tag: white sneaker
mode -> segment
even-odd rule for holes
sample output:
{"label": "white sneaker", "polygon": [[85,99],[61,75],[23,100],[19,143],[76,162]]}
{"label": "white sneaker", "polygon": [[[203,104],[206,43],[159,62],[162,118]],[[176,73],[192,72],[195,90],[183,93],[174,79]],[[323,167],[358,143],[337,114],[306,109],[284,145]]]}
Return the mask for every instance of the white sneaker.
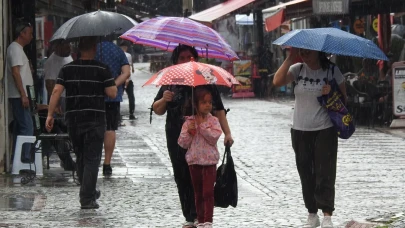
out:
{"label": "white sneaker", "polygon": [[322,228],[333,228],[333,222],[332,224],[331,216],[324,216],[324,218],[321,225]]}
{"label": "white sneaker", "polygon": [[310,213],[308,216],[306,224],[302,227],[305,228],[315,228],[320,226],[320,222],[319,217],[316,213]]}
{"label": "white sneaker", "polygon": [[208,222],[204,223],[204,228],[212,228],[212,223]]}
{"label": "white sneaker", "polygon": [[204,228],[204,226],[205,228],[204,223],[199,223],[195,226],[198,228]]}

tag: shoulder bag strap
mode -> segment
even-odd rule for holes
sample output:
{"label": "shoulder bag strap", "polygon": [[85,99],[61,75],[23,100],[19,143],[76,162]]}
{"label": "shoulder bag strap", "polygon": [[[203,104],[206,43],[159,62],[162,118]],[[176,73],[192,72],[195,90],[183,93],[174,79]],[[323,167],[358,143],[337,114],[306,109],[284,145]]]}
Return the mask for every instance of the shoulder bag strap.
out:
{"label": "shoulder bag strap", "polygon": [[294,80],[297,85],[299,81],[298,82],[298,77],[299,77],[304,65],[303,62],[300,66],[300,68],[299,72],[297,76],[297,79]]}

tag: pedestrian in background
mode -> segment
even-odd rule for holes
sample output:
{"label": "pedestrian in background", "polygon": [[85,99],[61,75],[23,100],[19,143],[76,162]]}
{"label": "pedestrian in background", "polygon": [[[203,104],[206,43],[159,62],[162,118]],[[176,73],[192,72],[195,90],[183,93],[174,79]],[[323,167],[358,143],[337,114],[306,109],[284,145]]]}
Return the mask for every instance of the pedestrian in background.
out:
{"label": "pedestrian in background", "polygon": [[[71,52],[71,48],[70,43],[62,40],[58,40],[53,43],[54,51],[47,60],[44,65],[45,85],[48,97],[48,101],[50,101],[50,97],[55,86],[58,75],[63,66],[73,61],[73,60],[70,54]],[[52,150],[53,145],[61,161],[61,166],[66,170],[76,170],[76,166],[71,157],[69,151],[67,151],[68,147],[68,143],[64,141],[58,140],[53,142],[51,141],[43,140],[43,152],[48,152]],[[63,116],[65,114],[66,98],[66,91],[62,92],[57,108],[60,112]],[[54,128],[52,132],[57,133],[62,133],[66,124],[64,120],[60,120],[57,128]]]}
{"label": "pedestrian in background", "polygon": [[[34,83],[30,66],[30,63],[23,49],[23,47],[29,44],[33,38],[33,29],[30,23],[20,22],[15,26],[15,40],[11,43],[7,49],[6,60],[6,70],[8,93],[8,98],[12,108],[13,114],[13,151],[15,151],[15,144],[18,135],[32,136],[34,132],[32,117],[30,112],[28,95],[27,93],[26,86],[28,85],[32,86]],[[35,157],[31,153],[31,146],[29,143],[25,143],[22,148],[21,158],[16,158],[25,163],[29,163]]]}
{"label": "pedestrian in background", "polygon": [[100,192],[96,189],[99,167],[101,160],[104,137],[106,126],[106,117],[104,95],[114,99],[117,94],[117,87],[109,69],[106,65],[94,60],[96,52],[97,41],[97,37],[81,37],[79,43],[79,49],[81,53],[80,59],[74,61],[64,66],[61,70],[51,96],[45,128],[50,132],[54,125],[54,111],[59,102],[60,97],[65,89],[67,97],[66,104],[66,113],[65,117],[68,129],[69,136],[72,142],[76,156],[77,169],[78,179],[81,185],[79,194],[81,207],[83,209],[96,209],[100,207],[96,201],[100,196]]}
{"label": "pedestrian in background", "polygon": [[[333,227],[331,217],[334,210],[336,170],[337,161],[338,139],[337,133],[331,121],[326,108],[321,106],[316,97],[329,94],[331,87],[326,82],[330,79],[335,78],[346,101],[346,93],[344,79],[340,70],[329,61],[325,53],[311,50],[292,48],[290,54],[283,63],[276,73],[273,82],[275,86],[283,86],[295,81],[296,85],[294,90],[295,96],[295,103],[293,121],[291,132],[292,146],[295,152],[297,169],[301,180],[302,190],[305,205],[309,213],[306,225],[303,227],[316,227],[320,225],[319,218],[317,214],[319,208],[323,211],[324,217],[321,226],[325,228]],[[303,62],[294,64],[294,62],[298,55],[302,58]]]}
{"label": "pedestrian in background", "polygon": [[[166,134],[167,146],[173,169],[174,177],[178,190],[182,211],[186,221],[183,225],[183,228],[192,228],[197,221],[197,218],[194,199],[194,192],[188,166],[185,157],[187,151],[178,145],[178,140],[184,120],[184,116],[188,116],[192,115],[192,108],[191,104],[192,90],[190,86],[177,86],[172,85],[168,86],[162,86],[156,96],[152,105],[153,111],[158,115],[164,115],[167,111],[166,124],[165,130]],[[226,118],[225,111],[220,95],[216,86],[210,85],[205,87],[211,92],[212,96],[213,110],[214,115],[218,118],[222,129],[225,135],[224,144],[232,145],[233,141],[228,123]],[[198,59],[198,53],[195,48],[185,45],[180,45],[174,49],[171,59],[173,64],[179,64],[189,62],[192,56],[196,62]]]}
{"label": "pedestrian in background", "polygon": [[126,80],[125,87],[125,91],[127,94],[129,102],[129,119],[131,120],[135,120],[136,118],[134,114],[135,110],[135,103],[134,88],[134,84],[132,79],[132,75],[135,71],[131,54],[129,53],[128,52],[128,48],[130,44],[129,45],[128,41],[121,41],[120,46],[120,47],[124,52],[127,58],[129,64],[132,70],[132,73],[129,79]]}
{"label": "pedestrian in background", "polygon": [[[59,73],[61,68],[65,65],[73,61],[73,59],[70,54],[71,52],[71,48],[70,43],[60,40],[59,41],[55,41],[54,46],[54,51],[47,60],[44,65],[45,82],[46,88],[48,95],[48,100],[49,100],[56,82]],[[65,111],[65,92],[63,92],[60,99],[60,105],[62,113],[66,112]]]}
{"label": "pedestrian in background", "polygon": [[122,102],[122,96],[123,94],[125,81],[130,77],[130,67],[127,58],[125,54],[118,46],[111,42],[107,41],[104,41],[97,45],[97,53],[95,59],[109,66],[109,68],[115,80],[115,83],[118,89],[117,96],[113,98],[106,96],[105,101],[106,102],[105,109],[107,122],[106,131],[104,139],[104,148],[105,156],[103,166],[103,176],[111,176],[112,174],[111,160],[115,146],[116,140],[116,130],[117,130],[121,120],[120,109],[120,102]]}
{"label": "pedestrian in background", "polygon": [[195,108],[196,114],[185,119],[187,119],[183,125],[178,141],[178,143],[182,148],[187,149],[186,158],[189,168],[193,185],[198,224],[197,227],[212,228],[214,205],[214,184],[216,180],[216,166],[219,160],[219,153],[216,145],[218,140],[222,133],[221,127],[218,118],[211,115],[212,107],[212,93],[203,87],[197,87],[195,90],[193,103]]}

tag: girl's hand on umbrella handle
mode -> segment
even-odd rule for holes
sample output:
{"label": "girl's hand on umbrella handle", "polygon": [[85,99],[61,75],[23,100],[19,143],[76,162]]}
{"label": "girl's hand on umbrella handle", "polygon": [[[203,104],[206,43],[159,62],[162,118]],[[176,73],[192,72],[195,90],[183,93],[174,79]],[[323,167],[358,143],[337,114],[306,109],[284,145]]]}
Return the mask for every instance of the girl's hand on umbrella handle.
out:
{"label": "girl's hand on umbrella handle", "polygon": [[322,88],[322,95],[328,95],[329,94],[331,90],[331,86],[328,84],[329,85],[324,85]]}
{"label": "girl's hand on umbrella handle", "polygon": [[174,92],[167,90],[165,92],[164,90],[163,97],[164,101],[169,102],[171,102],[173,100]]}
{"label": "girl's hand on umbrella handle", "polygon": [[195,121],[190,121],[190,123],[188,125],[188,133],[193,136],[196,134],[196,130]]}

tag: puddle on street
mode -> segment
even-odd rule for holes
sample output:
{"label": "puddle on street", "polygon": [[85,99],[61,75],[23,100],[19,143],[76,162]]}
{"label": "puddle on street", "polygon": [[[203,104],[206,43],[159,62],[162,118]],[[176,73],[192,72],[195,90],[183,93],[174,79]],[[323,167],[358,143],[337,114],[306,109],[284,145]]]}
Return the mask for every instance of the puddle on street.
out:
{"label": "puddle on street", "polygon": [[0,193],[0,211],[37,211],[41,210],[45,206],[46,198],[43,194],[27,193],[16,194],[8,193]]}

